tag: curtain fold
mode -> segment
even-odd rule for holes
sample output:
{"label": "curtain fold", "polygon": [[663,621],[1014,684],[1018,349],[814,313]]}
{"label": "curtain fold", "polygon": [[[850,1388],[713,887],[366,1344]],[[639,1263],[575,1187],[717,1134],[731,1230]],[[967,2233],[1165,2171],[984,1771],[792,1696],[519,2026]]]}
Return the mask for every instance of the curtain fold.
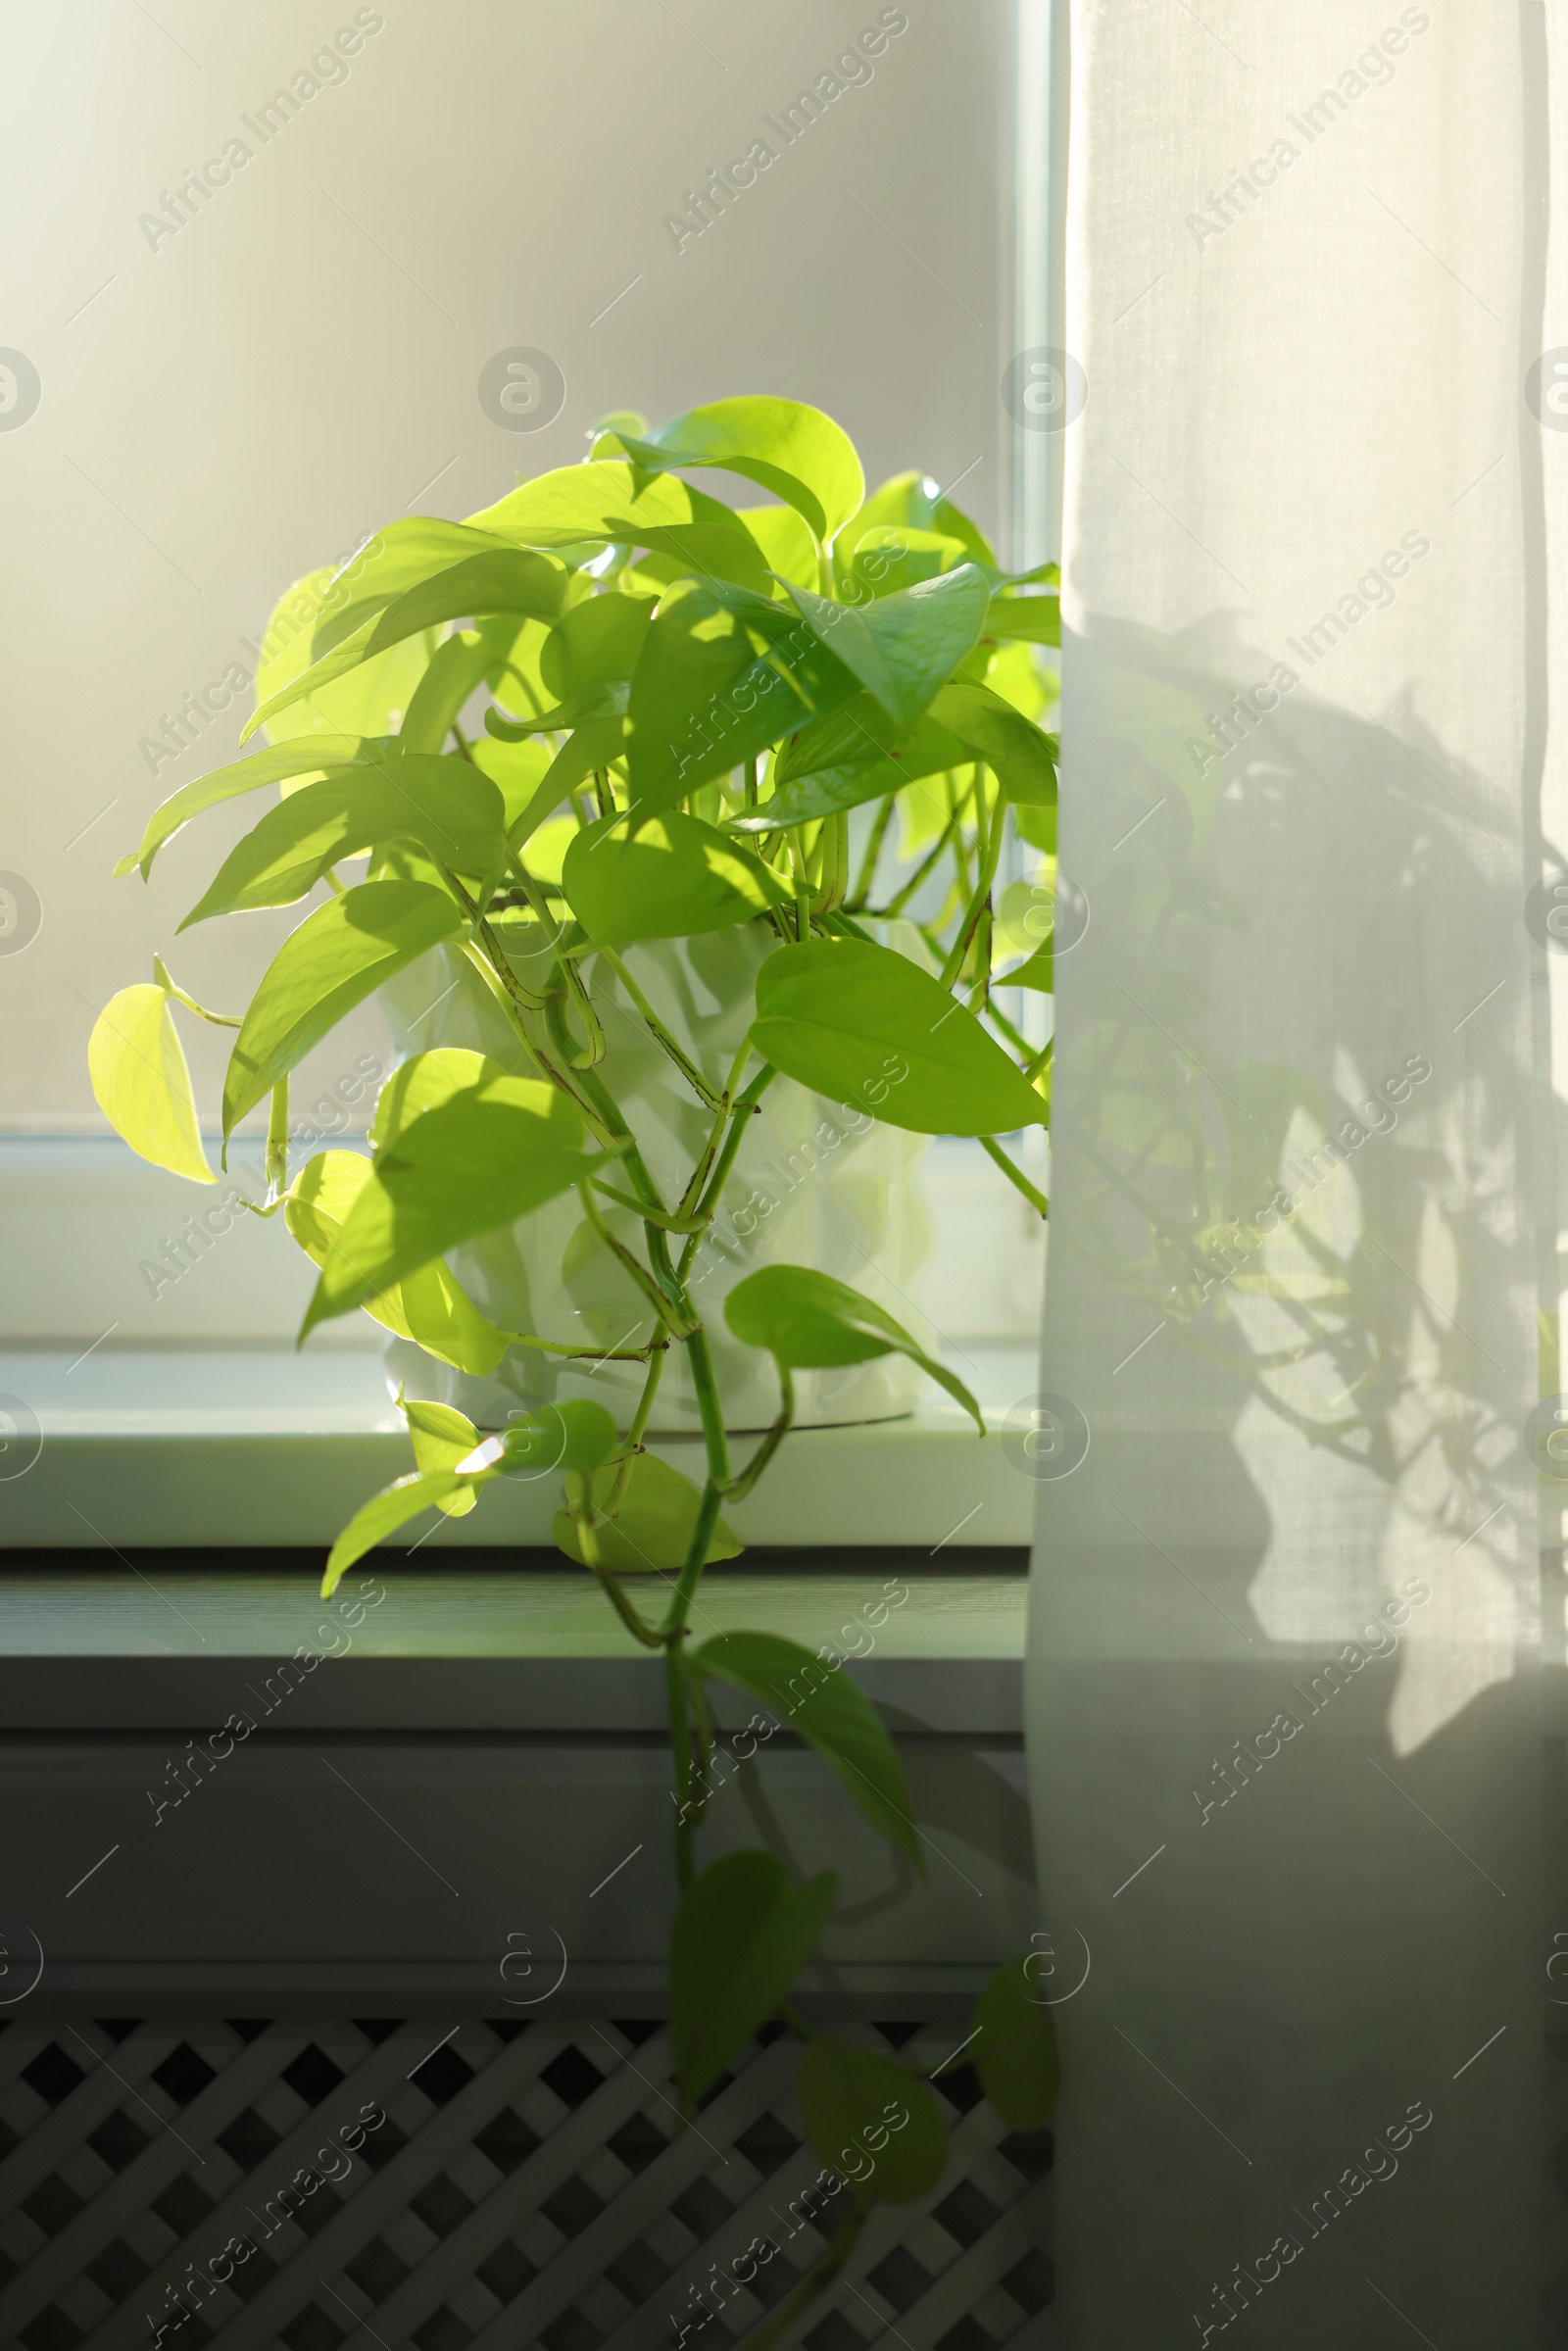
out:
{"label": "curtain fold", "polygon": [[1548,222],[1550,49],[1539,5],[1106,8],[1074,7],[1068,343],[1089,394],[1067,432],[1060,870],[1053,1210],[1038,1436],[1024,1451],[1040,1488],[1028,1671],[1044,1927],[1036,1975],[1064,2038],[1054,2339],[1074,2351],[1245,2335],[1265,2345],[1533,2344],[1563,2244],[1543,2228],[1543,2075],[1558,1895],[1544,1866],[1544,1736],[1559,1728],[1563,1598],[1549,1552],[1550,1720],[1543,1721],[1542,1547],[1560,1532],[1553,1464],[1559,1185],[1549,1070],[1560,961],[1548,923],[1560,787],[1548,712],[1557,653],[1546,595],[1568,459],[1568,349]]}

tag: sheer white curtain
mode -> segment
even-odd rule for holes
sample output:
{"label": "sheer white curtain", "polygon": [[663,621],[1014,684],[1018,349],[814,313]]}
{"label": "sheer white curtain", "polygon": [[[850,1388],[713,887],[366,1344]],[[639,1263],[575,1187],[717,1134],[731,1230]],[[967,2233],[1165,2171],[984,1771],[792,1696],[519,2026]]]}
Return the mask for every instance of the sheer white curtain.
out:
{"label": "sheer white curtain", "polygon": [[1030,1727],[1044,1896],[1040,1993],[1054,2000],[1068,2064],[1059,2133],[1056,2341],[1088,2351],[1242,2335],[1266,2346],[1533,2345],[1545,2274],[1568,2263],[1542,2224],[1542,2075],[1555,1912],[1544,1897],[1542,1624],[1560,1709],[1561,1577],[1543,1618],[1540,1556],[1566,1488],[1540,1481],[1537,1446],[1558,1387],[1549,992],[1561,970],[1538,879],[1560,868],[1549,714],[1568,430],[1568,327],[1548,227],[1554,57],[1541,1],[1074,6],[1067,341],[1089,392],[1067,434],[1061,859],[1089,920],[1058,970],[1053,1235],[1039,1428]]}

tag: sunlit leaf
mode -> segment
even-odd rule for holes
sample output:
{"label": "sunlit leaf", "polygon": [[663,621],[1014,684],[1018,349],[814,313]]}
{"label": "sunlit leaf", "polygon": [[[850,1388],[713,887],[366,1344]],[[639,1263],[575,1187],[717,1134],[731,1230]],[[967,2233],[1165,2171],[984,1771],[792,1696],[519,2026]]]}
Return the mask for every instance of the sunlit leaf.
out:
{"label": "sunlit leaf", "polygon": [[486,1480],[485,1474],[471,1481],[455,1472],[415,1472],[397,1480],[359,1510],[336,1540],[328,1556],[320,1589],[320,1597],[329,1598],[349,1567],[429,1507],[442,1505]]}
{"label": "sunlit leaf", "polygon": [[[242,732],[242,741],[304,699],[319,703],[323,693],[352,671],[448,620],[508,612],[550,621],[560,613],[567,575],[545,556],[507,546],[475,555],[411,587],[378,613],[373,613],[322,658],[277,684],[257,678],[258,706]],[[416,676],[422,674],[428,656],[421,650]]]}
{"label": "sunlit leaf", "polygon": [[656,475],[672,469],[718,466],[756,482],[801,514],[820,542],[828,540],[859,506],[865,487],[858,454],[844,429],[822,412],[805,404],[768,396],[736,397],[700,407],[640,437],[616,436],[641,472]]}
{"label": "sunlit leaf", "polygon": [[98,1016],[88,1046],[89,1073],[95,1099],[117,1132],[146,1160],[191,1180],[209,1183],[217,1180],[207,1161],[200,1137],[189,1073],[166,989],[149,983],[121,990]]}
{"label": "sunlit leaf", "polygon": [[593,541],[625,543],[663,553],[682,564],[690,575],[735,580],[765,594],[768,578],[759,546],[726,507],[671,478],[647,480],[641,489],[629,464],[598,460],[550,471],[525,483],[469,519],[472,526],[534,549],[565,549]]}
{"label": "sunlit leaf", "polygon": [[895,1318],[875,1302],[822,1271],[777,1263],[744,1277],[726,1296],[723,1312],[731,1330],[744,1344],[767,1349],[787,1368],[828,1368],[866,1361],[894,1351],[904,1354],[955,1397],[974,1419],[983,1436],[984,1424],[980,1409],[964,1384],[945,1366],[928,1355]]}
{"label": "sunlit leaf", "polygon": [[395,843],[415,846],[431,858],[470,877],[493,878],[505,865],[504,806],[498,789],[480,770],[463,759],[408,753],[305,786],[271,809],[229,855],[210,888],[179,928],[227,912],[291,904],[307,893],[337,861]]}
{"label": "sunlit leaf", "polygon": [[381,1151],[323,1269],[302,1326],[301,1339],[320,1322],[353,1310],[459,1244],[513,1221],[603,1165],[607,1154],[585,1151],[582,1116],[562,1092],[543,1082],[505,1076],[459,1094],[417,1117]]}
{"label": "sunlit leaf", "polygon": [[223,1128],[225,1143],[234,1126],[348,1011],[434,945],[457,935],[465,925],[459,906],[442,892],[420,882],[385,880],[361,884],[313,912],[287,939],[262,978],[235,1042],[224,1086]]}
{"label": "sunlit leaf", "polygon": [[[381,1294],[361,1301],[365,1312],[382,1327],[416,1344],[433,1357],[470,1375],[487,1376],[498,1366],[512,1340],[477,1307],[439,1257]],[[356,1152],[340,1151],[318,1153],[299,1173],[284,1203],[284,1220],[292,1237],[320,1270],[335,1253],[344,1224],[372,1173],[369,1160]]]}
{"label": "sunlit leaf", "polygon": [[[626,1490],[612,1519],[602,1520],[593,1531],[600,1563],[621,1573],[657,1571],[674,1572],[684,1564],[691,1545],[701,1501],[701,1490],[671,1465],[649,1453],[635,1455]],[[705,1564],[737,1556],[744,1547],[721,1516],[711,1530],[704,1556]],[[581,1564],[585,1563],[575,1520],[564,1509],[554,1519],[553,1536],[558,1547]],[[620,1472],[612,1463],[594,1473],[591,1494],[597,1509],[606,1509]]]}
{"label": "sunlit leaf", "polygon": [[838,603],[795,586],[789,593],[817,639],[841,661],[902,730],[911,730],[958,662],[976,645],[989,600],[988,584],[975,564],[969,563],[858,607]]}
{"label": "sunlit leaf", "polygon": [[591,938],[604,944],[694,935],[746,921],[773,906],[789,903],[791,892],[756,856],[697,817],[667,811],[628,838],[616,820],[577,833],[567,848],[561,876],[570,907]]}
{"label": "sunlit leaf", "polygon": [[855,676],[787,607],[738,599],[710,586],[678,583],[662,601],[632,680],[627,714],[627,752],[632,814],[640,820],[660,812],[711,777],[725,773],[814,714],[848,700],[857,688]]}
{"label": "sunlit leaf", "polygon": [[840,1102],[857,1101],[884,1122],[920,1134],[997,1135],[1044,1121],[1045,1105],[1013,1062],[961,1003],[906,957],[869,942],[847,939],[779,948],[759,970],[754,1040],[760,1054],[799,1083]]}

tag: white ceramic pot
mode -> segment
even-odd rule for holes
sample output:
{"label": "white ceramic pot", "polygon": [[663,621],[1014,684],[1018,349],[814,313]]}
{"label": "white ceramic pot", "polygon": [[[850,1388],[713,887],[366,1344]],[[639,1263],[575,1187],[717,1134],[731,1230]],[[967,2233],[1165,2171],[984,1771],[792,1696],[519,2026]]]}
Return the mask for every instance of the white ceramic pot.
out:
{"label": "white ceramic pot", "polygon": [[[692,1269],[693,1296],[706,1324],[727,1424],[735,1432],[764,1428],[778,1412],[778,1382],[769,1358],[731,1338],[721,1312],[725,1293],[748,1272],[780,1260],[822,1270],[866,1293],[927,1344],[930,1334],[911,1298],[933,1239],[918,1171],[927,1141],[777,1078],[749,1123],[711,1229]],[[514,1225],[452,1251],[448,1262],[470,1295],[500,1328],[611,1349],[648,1325],[643,1297],[584,1219],[575,1193],[556,1199]],[[661,1019],[715,1090],[722,1088],[751,1019],[756,969],[776,943],[770,931],[752,926],[627,949],[622,959]],[[672,1204],[709,1134],[712,1119],[656,1041],[608,964],[589,957],[584,970],[608,1037],[601,1073],[626,1113],[654,1181]],[[645,1374],[640,1362],[586,1362],[514,1346],[493,1374],[482,1379],[441,1366],[405,1340],[388,1347],[389,1375],[411,1395],[453,1403],[480,1427],[499,1428],[519,1410],[582,1395],[599,1397],[623,1422],[629,1419]],[[483,982],[457,951],[441,948],[409,968],[382,995],[395,1044],[405,1055],[446,1045],[481,1051],[512,1070],[525,1070],[527,1058]],[[797,1374],[797,1425],[817,1426],[899,1417],[914,1408],[923,1375],[893,1353],[861,1365]],[[652,1433],[694,1432],[701,1425],[683,1347],[671,1347],[651,1425]],[[606,1201],[607,1223],[626,1242],[641,1241],[636,1216]],[[910,925],[877,925],[886,943],[924,955]]]}

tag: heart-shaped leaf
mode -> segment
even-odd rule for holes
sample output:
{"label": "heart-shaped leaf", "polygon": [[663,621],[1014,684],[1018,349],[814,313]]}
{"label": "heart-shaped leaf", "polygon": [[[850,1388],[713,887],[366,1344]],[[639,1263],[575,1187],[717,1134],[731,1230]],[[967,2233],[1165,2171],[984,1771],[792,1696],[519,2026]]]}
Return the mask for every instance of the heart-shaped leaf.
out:
{"label": "heart-shaped leaf", "polygon": [[458,934],[465,925],[460,908],[443,891],[416,881],[385,880],[361,884],[314,912],[287,939],[264,975],[241,1024],[223,1087],[223,1132],[225,1144],[235,1125],[351,1009],[431,947]]}
{"label": "heart-shaped leaf", "polygon": [[788,593],[814,634],[854,675],[903,731],[911,730],[956,666],[977,643],[990,598],[988,583],[974,563],[964,565],[856,608],[793,586]]}
{"label": "heart-shaped leaf", "polygon": [[201,1142],[188,1067],[165,988],[149,983],[130,987],[116,994],[95,1021],[88,1047],[89,1074],[95,1098],[113,1127],[140,1156],[174,1173],[202,1183],[216,1182]]}
{"label": "heart-shaped leaf", "polygon": [[931,1358],[886,1309],[827,1274],[808,1268],[780,1264],[761,1268],[735,1285],[724,1300],[725,1320],[742,1343],[767,1349],[787,1368],[826,1368],[865,1361],[896,1350],[914,1362],[969,1412],[984,1436],[984,1422],[978,1405],[963,1383],[944,1365]]}
{"label": "heart-shaped leaf", "polygon": [[701,819],[671,811],[653,819],[628,838],[616,819],[577,834],[568,845],[563,864],[563,883],[569,905],[591,939],[604,944],[696,935],[745,921],[792,899],[790,890],[760,859]]}
{"label": "heart-shaped leaf", "polygon": [[686,2108],[695,2104],[783,2000],[815,1945],[836,1897],[837,1875],[830,1871],[797,1886],[782,1864],[766,1851],[749,1849],[727,1855],[697,1876],[685,1892],[672,1929],[669,1969],[670,2031],[678,2090]]}
{"label": "heart-shaped leaf", "polygon": [[951,2144],[940,2107],[924,2082],[885,2054],[852,2045],[831,2033],[814,2035],[802,2062],[797,2085],[802,2117],[814,2152],[856,2191],[858,2203],[910,2202],[937,2184],[947,2164]]}
{"label": "heart-shaped leaf", "polygon": [[465,759],[409,754],[336,774],[292,793],[266,815],[232,851],[205,895],[179,926],[181,930],[220,913],[287,905],[305,895],[336,862],[378,848],[404,843],[465,875],[487,880],[502,871],[507,856],[502,796],[490,779]]}
{"label": "heart-shaped leaf", "polygon": [[781,948],[768,956],[759,972],[754,1041],[761,1055],[800,1083],[838,1102],[858,1101],[887,1123],[917,1133],[990,1136],[1046,1121],[1046,1104],[1014,1064],[959,1001],[906,956],[867,941],[843,939]]}
{"label": "heart-shaped leaf", "polygon": [[920,1842],[904,1775],[894,1745],[869,1700],[837,1660],[827,1661],[793,1641],[765,1633],[736,1632],[714,1635],[689,1656],[693,1673],[714,1676],[761,1701],[819,1752],[839,1776],[850,1795],[884,1837],[925,1872]]}
{"label": "heart-shaped leaf", "polygon": [[1010,1958],[996,1971],[983,1991],[972,2015],[975,2033],[973,2060],[987,2095],[1000,2117],[1017,2131],[1043,2131],[1054,2111],[1059,2085],[1059,2058],[1051,2006],[1041,1999],[1028,1974],[1031,1955]]}
{"label": "heart-shaped leaf", "polygon": [[[639,1453],[633,1460],[626,1490],[612,1519],[602,1519],[593,1530],[599,1562],[619,1573],[675,1572],[686,1562],[702,1499],[701,1490],[675,1468],[653,1454]],[[705,1564],[737,1556],[744,1547],[721,1516],[713,1524],[704,1556]],[[555,1516],[552,1533],[558,1547],[580,1564],[585,1564],[576,1519],[564,1509]],[[591,1485],[595,1508],[606,1509],[620,1472],[612,1465],[596,1471]]]}
{"label": "heart-shaped leaf", "polygon": [[344,1314],[407,1278],[460,1243],[509,1223],[592,1173],[611,1154],[585,1151],[581,1114],[561,1091],[541,1081],[504,1077],[456,1095],[418,1117],[380,1152],[323,1268],[301,1329],[301,1340],[321,1321]]}
{"label": "heart-shaped leaf", "polygon": [[801,513],[818,541],[826,543],[858,508],[865,488],[859,460],[848,435],[829,416],[805,404],[767,396],[731,398],[697,408],[644,436],[614,436],[644,477],[678,468],[718,466],[754,481]]}

